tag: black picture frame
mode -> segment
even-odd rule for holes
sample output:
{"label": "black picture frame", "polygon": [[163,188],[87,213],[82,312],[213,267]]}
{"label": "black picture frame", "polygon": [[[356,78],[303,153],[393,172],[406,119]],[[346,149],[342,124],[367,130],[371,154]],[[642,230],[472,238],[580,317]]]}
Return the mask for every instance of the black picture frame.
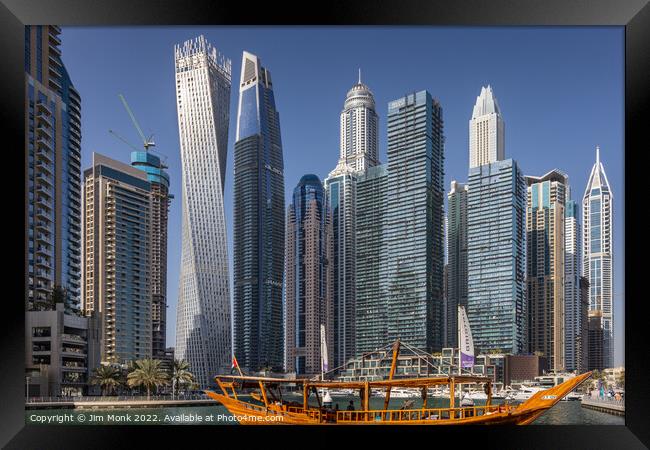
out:
{"label": "black picture frame", "polygon": [[99,26],[126,25],[365,25],[520,26],[625,26],[625,210],[637,215],[633,207],[644,190],[634,185],[643,181],[641,157],[647,148],[648,106],[650,102],[650,5],[647,0],[524,0],[451,0],[422,2],[414,0],[367,0],[280,4],[271,1],[258,6],[248,2],[196,0],[186,2],[158,0],[75,1],[71,0],[2,0],[0,5],[2,60],[0,66],[3,79],[1,121],[6,131],[2,134],[4,201],[10,203],[3,222],[11,228],[5,232],[4,246],[12,244],[4,259],[12,274],[3,278],[12,289],[2,299],[1,355],[0,384],[2,394],[0,445],[10,448],[131,448],[138,436],[145,436],[151,447],[170,442],[176,436],[183,435],[186,445],[233,446],[246,448],[252,445],[313,447],[366,446],[397,439],[392,445],[414,445],[420,439],[432,446],[477,445],[504,448],[569,448],[576,449],[615,448],[643,448],[650,445],[650,419],[645,405],[648,398],[648,355],[644,333],[647,316],[638,310],[647,300],[638,289],[644,278],[636,273],[641,250],[637,236],[643,236],[640,217],[625,221],[625,293],[625,327],[626,405],[625,426],[556,426],[443,428],[395,427],[309,427],[284,428],[281,435],[268,427],[233,427],[107,426],[25,425],[24,404],[24,344],[23,267],[24,251],[22,239],[12,238],[23,234],[24,188],[24,24],[45,24]]}

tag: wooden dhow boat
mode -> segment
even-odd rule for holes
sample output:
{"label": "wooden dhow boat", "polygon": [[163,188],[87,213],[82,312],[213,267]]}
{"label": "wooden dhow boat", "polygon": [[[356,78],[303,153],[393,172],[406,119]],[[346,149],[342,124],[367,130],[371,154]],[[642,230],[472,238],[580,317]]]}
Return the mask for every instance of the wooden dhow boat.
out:
{"label": "wooden dhow boat", "polygon": [[[218,375],[215,379],[221,393],[205,390],[207,395],[223,405],[241,424],[362,425],[435,425],[506,424],[525,425],[531,423],[590,377],[591,372],[578,375],[556,386],[536,393],[523,403],[517,405],[503,404],[492,404],[492,380],[487,377],[464,375],[444,377],[410,378],[393,379],[400,342],[396,342],[390,374],[388,380],[374,381],[342,382],[310,379],[290,379],[246,376]],[[361,408],[357,410],[335,410],[323,403],[318,391],[323,388],[332,389],[351,389],[359,392]],[[456,387],[468,384],[483,385],[487,397],[485,405],[475,406],[456,406]],[[413,401],[407,401],[400,409],[389,409],[390,392],[393,388],[416,389],[421,392],[422,404],[420,408],[411,408]],[[429,388],[449,388],[449,407],[430,407],[427,403]],[[302,402],[282,398],[282,387],[293,385],[302,389]],[[370,408],[370,392],[379,389],[385,392],[383,409]]]}

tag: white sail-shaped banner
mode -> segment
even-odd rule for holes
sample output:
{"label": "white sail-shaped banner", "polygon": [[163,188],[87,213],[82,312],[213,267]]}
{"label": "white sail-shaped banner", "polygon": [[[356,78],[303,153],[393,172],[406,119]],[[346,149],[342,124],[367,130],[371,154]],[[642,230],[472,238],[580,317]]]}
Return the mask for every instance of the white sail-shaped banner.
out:
{"label": "white sail-shaped banner", "polygon": [[320,327],[321,337],[321,368],[323,374],[328,371],[328,359],[326,342],[325,333],[325,327],[322,323]]}
{"label": "white sail-shaped banner", "polygon": [[463,306],[459,306],[458,309],[459,344],[460,356],[460,368],[471,368],[474,364],[474,346],[469,321],[465,310]]}

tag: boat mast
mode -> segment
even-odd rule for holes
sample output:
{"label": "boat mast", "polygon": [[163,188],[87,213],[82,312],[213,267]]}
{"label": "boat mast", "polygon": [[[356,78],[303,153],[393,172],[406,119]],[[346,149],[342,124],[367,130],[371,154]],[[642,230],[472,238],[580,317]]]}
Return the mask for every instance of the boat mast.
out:
{"label": "boat mast", "polygon": [[[392,380],[396,369],[397,360],[399,352],[400,346],[400,342],[399,337],[395,342],[393,346],[393,355],[391,367],[388,380]],[[387,387],[386,396],[385,394],[384,410],[387,409],[390,398],[391,385],[389,384]]]}

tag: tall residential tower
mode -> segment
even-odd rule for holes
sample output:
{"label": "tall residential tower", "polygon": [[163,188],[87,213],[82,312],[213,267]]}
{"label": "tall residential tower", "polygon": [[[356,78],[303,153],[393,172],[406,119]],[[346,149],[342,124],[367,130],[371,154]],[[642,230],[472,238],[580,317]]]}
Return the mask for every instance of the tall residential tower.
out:
{"label": "tall residential tower", "polygon": [[482,87],[480,94],[477,98],[469,124],[469,154],[470,168],[472,168],[503,160],[505,157],[505,125],[495,96],[490,85],[486,87]]}
{"label": "tall residential tower", "polygon": [[444,215],[444,145],[442,107],[427,91],[419,91],[388,103],[388,165],[385,225],[383,240],[385,257],[384,267],[388,302],[388,340],[399,338],[408,344],[428,352],[441,350],[443,341],[443,317]]}
{"label": "tall residential tower", "polygon": [[73,85],[61,58],[60,26],[25,26],[25,193],[25,231],[24,240],[25,262],[25,309],[30,310],[50,309],[48,305],[53,287],[57,286],[65,290],[65,312],[79,311],[80,305],[81,285],[81,98]]}
{"label": "tall residential tower", "polygon": [[229,275],[224,200],[225,175],[228,139],[231,75],[231,63],[201,36],[175,47],[175,72],[182,173],[182,250],[178,299],[175,354],[177,358],[187,360],[201,387],[213,383],[213,375],[231,367],[231,329]]}
{"label": "tall residential tower", "polygon": [[333,262],[334,341],[332,350],[334,362],[337,366],[343,364],[355,355],[356,279],[356,223],[359,212],[357,208],[357,178],[378,163],[378,117],[375,111],[374,95],[359,77],[358,82],[348,91],[340,117],[340,156],[337,165],[324,182],[332,214],[333,240],[334,249]]}
{"label": "tall residential tower", "polygon": [[152,356],[156,359],[164,358],[166,348],[167,280],[167,252],[168,220],[169,205],[173,195],[169,194],[169,176],[166,170],[167,166],[162,162],[160,157],[148,151],[133,151],[131,155],[131,165],[145,172],[151,189],[151,198],[150,245],[151,249],[150,264],[150,285],[152,298],[151,302],[152,332]]}
{"label": "tall residential tower", "polygon": [[448,222],[447,243],[448,253],[447,276],[447,306],[445,314],[446,320],[446,347],[458,347],[458,306],[467,307],[467,285],[468,281],[467,262],[467,208],[468,188],[464,185],[452,180],[450,192],[448,194]]}
{"label": "tall residential tower", "polygon": [[282,371],[284,358],[284,335],[282,301],[285,244],[284,181],[284,171],[279,115],[275,108],[275,101],[270,72],[262,66],[259,57],[245,51],[242,58],[234,165],[234,301],[233,305],[234,335],[234,354],[243,370],[256,371],[266,367]]}
{"label": "tall residential tower", "polygon": [[541,177],[527,176],[526,180],[528,185],[528,194],[526,214],[527,244],[527,293],[529,317],[529,338],[530,352],[541,352],[548,358],[550,369],[559,372],[565,370],[565,340],[566,336],[565,323],[565,210],[568,187],[568,176],[558,170],[553,170]]}
{"label": "tall residential tower", "polygon": [[613,195],[603,166],[600,160],[600,148],[596,147],[596,161],[592,169],[585,192],[582,205],[583,229],[583,274],[589,281],[589,295],[590,327],[599,319],[601,324],[603,340],[602,351],[602,363],[604,367],[613,367],[613,291]]}
{"label": "tall residential tower", "polygon": [[151,185],[145,172],[94,152],[92,167],[84,171],[84,247],[83,308],[85,314],[89,316],[94,313],[101,318],[101,361],[125,364],[130,360],[152,358],[152,325],[151,314],[152,302],[151,279],[152,256],[151,249]]}
{"label": "tall residential tower", "polygon": [[[293,193],[293,200],[288,209],[286,243],[286,339],[287,371],[302,375],[313,375],[321,372],[321,325],[325,330],[325,341],[328,349],[332,348],[333,325],[332,278],[332,241],[331,216],[322,184],[316,175],[306,175],[301,178]],[[328,352],[327,366],[333,369],[331,352]]]}

